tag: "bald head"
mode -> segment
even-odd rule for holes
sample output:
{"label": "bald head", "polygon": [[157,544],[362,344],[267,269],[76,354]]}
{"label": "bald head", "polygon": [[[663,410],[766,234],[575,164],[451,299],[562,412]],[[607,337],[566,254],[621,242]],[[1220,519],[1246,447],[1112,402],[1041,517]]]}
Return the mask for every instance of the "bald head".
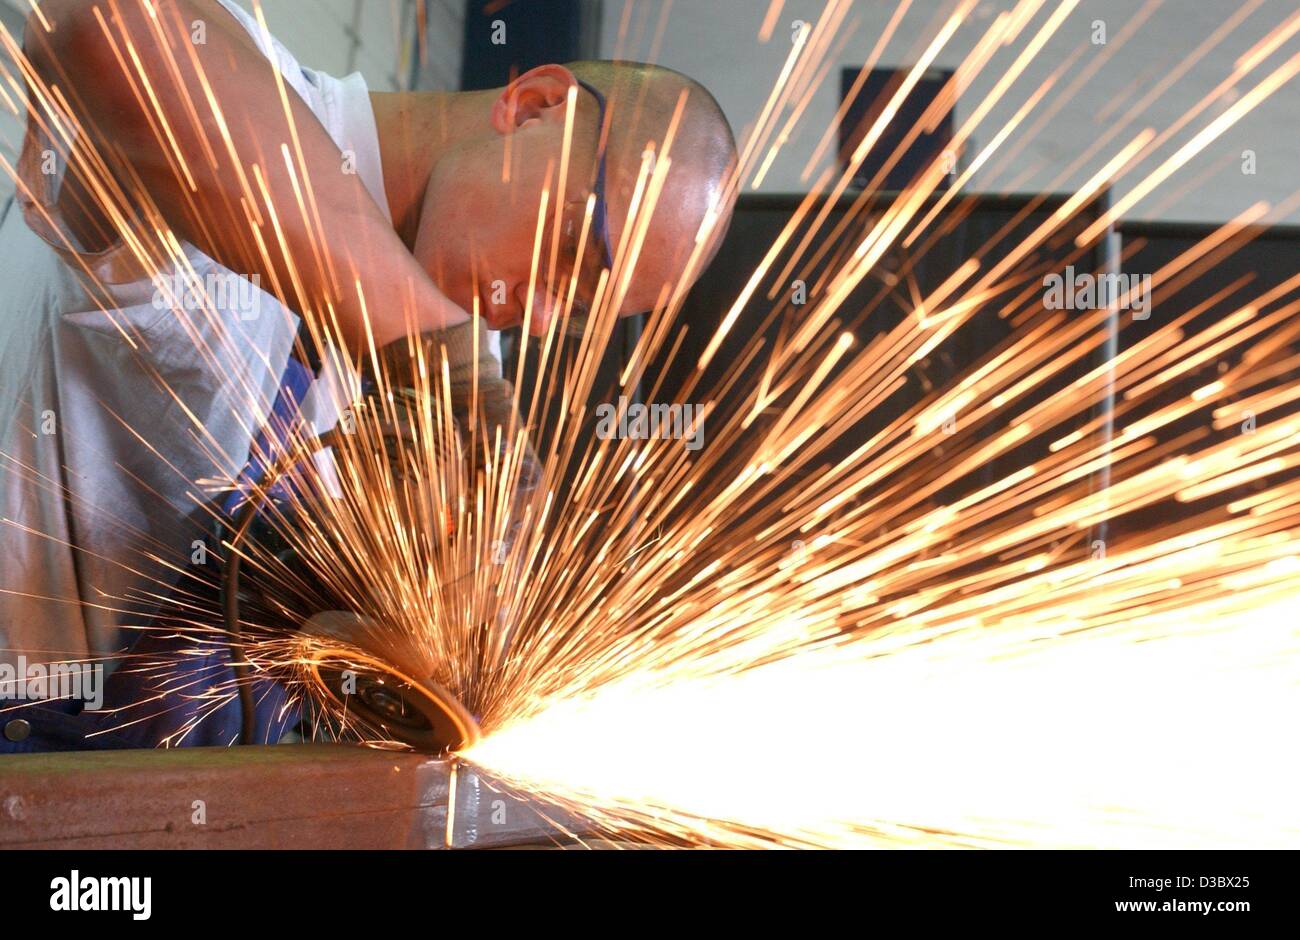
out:
{"label": "bald head", "polygon": [[[617,250],[622,238],[636,185],[647,152],[660,156],[666,150],[671,164],[648,227],[622,313],[645,311],[655,305],[665,284],[677,284],[686,276],[693,282],[717,250],[726,229],[734,200],[733,174],[738,160],[734,135],[716,99],[703,85],[672,69],[636,62],[578,61],[565,65],[576,77],[598,89],[607,98],[606,120],[601,132],[606,154],[606,191],[610,214],[611,241]],[[698,238],[708,238],[703,250],[691,261]]]}
{"label": "bald head", "polygon": [[[414,246],[415,255],[446,295],[467,310],[479,308],[490,326],[499,330],[527,321],[534,332],[543,332],[557,309],[570,307],[578,320],[596,298],[604,252],[577,249],[601,147],[605,157],[605,200],[610,244],[615,254],[640,244],[632,268],[623,270],[617,285],[620,316],[650,310],[660,302],[666,287],[689,287],[712,257],[725,231],[734,200],[736,151],[733,135],[716,101],[700,84],[670,69],[638,63],[585,61],[532,68],[502,89],[458,93],[448,100],[441,145],[431,157]],[[637,184],[649,155],[660,162],[667,153],[667,163],[657,162],[663,185],[653,203],[642,196],[631,229],[628,224]],[[597,90],[606,103],[603,123],[596,97],[579,89],[579,82]],[[545,243],[548,252],[537,256],[536,245]],[[576,287],[563,297],[566,280]]]}

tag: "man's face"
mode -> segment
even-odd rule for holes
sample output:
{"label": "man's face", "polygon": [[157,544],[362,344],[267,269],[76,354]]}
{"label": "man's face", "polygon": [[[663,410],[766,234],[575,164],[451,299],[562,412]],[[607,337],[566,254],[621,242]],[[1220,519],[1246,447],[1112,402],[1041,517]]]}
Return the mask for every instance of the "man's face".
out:
{"label": "man's face", "polygon": [[[494,137],[454,151],[438,163],[429,182],[415,253],[448,297],[470,313],[477,299],[479,311],[491,329],[508,329],[528,321],[530,332],[544,334],[550,319],[566,306],[577,316],[590,307],[604,261],[603,243],[593,230],[588,205],[596,162],[598,105],[586,91],[577,94],[563,193],[560,188],[569,81],[545,74],[515,102],[501,106],[503,126]],[[581,262],[576,285],[571,276],[581,246]]]}
{"label": "man's face", "polygon": [[[415,248],[416,256],[446,295],[469,313],[477,306],[489,327],[500,330],[526,323],[531,333],[540,336],[563,309],[581,317],[592,307],[605,263],[604,240],[597,234],[592,208],[599,128],[599,103],[590,92],[579,88],[571,72],[560,66],[542,66],[521,77],[492,105],[492,134],[452,150],[439,161],[430,178]],[[708,205],[711,189],[685,187],[665,194],[657,206],[620,309],[624,316],[646,311],[659,302],[664,286],[679,279]],[[642,162],[611,153],[607,161],[605,187],[609,243],[616,249]],[[573,121],[562,195],[560,189],[571,88],[575,90]],[[572,276],[575,257],[580,264],[576,281]]]}

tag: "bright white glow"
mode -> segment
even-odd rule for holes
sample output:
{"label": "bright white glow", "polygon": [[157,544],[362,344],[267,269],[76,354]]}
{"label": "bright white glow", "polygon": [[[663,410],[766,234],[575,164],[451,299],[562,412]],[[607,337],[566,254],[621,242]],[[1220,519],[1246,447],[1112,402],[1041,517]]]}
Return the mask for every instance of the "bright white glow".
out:
{"label": "bright white glow", "polygon": [[557,795],[601,819],[657,817],[652,826],[668,834],[697,834],[734,842],[713,821],[769,831],[785,841],[833,845],[898,843],[1085,846],[1300,846],[1300,767],[1293,724],[1300,711],[1300,592],[1253,611],[1180,613],[1181,625],[1139,617],[1122,627],[1056,638],[973,628],[891,652],[870,642],[798,655],[738,675],[708,678],[683,675],[655,688],[647,676],[602,688],[589,698],[558,702],[535,717],[495,733],[466,756],[526,787]]}

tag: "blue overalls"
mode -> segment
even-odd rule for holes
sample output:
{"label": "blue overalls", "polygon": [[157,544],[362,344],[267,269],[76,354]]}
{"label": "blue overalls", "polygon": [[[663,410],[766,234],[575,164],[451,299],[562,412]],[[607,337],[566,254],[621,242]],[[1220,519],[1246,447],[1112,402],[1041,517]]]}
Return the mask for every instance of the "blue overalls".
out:
{"label": "blue overalls", "polygon": [[[239,740],[242,712],[234,689],[230,650],[216,638],[179,635],[157,619],[132,643],[127,660],[105,680],[102,708],[88,711],[81,700],[0,701],[0,754],[9,753],[173,746],[228,746]],[[277,429],[292,427],[315,373],[303,362],[291,354],[269,419],[249,454],[276,454]],[[257,728],[253,743],[275,743],[301,720],[300,708],[280,683],[264,678],[253,681]],[[186,578],[186,590],[201,596],[207,609],[218,611],[217,572],[211,550],[207,555],[208,578]],[[221,503],[228,517],[243,499],[252,481],[259,479],[265,469],[261,461],[253,455],[239,477],[240,484]],[[215,688],[233,693],[219,698],[210,693]],[[165,670],[148,663],[167,663]]]}

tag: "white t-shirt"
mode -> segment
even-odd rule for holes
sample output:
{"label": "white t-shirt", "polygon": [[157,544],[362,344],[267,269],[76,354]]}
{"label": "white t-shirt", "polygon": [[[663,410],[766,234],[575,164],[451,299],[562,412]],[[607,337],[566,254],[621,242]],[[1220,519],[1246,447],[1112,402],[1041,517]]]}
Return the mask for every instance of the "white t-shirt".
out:
{"label": "white t-shirt", "polygon": [[[20,165],[18,194],[0,219],[0,659],[12,663],[23,653],[29,662],[114,656],[134,639],[122,626],[140,623],[148,598],[165,596],[211,519],[199,509],[219,481],[230,481],[245,464],[252,439],[273,402],[298,325],[298,316],[251,284],[217,293],[215,310],[174,308],[121,243],[101,253],[79,253],[53,210],[64,167],[47,176],[40,168],[55,148],[30,124]],[[358,73],[340,80],[303,67],[248,14],[228,0],[221,0],[349,158],[380,209],[388,215],[375,121],[366,84]],[[305,409],[319,432],[338,419],[336,383],[317,381]],[[182,245],[188,263],[204,284],[236,276],[189,244]]]}

